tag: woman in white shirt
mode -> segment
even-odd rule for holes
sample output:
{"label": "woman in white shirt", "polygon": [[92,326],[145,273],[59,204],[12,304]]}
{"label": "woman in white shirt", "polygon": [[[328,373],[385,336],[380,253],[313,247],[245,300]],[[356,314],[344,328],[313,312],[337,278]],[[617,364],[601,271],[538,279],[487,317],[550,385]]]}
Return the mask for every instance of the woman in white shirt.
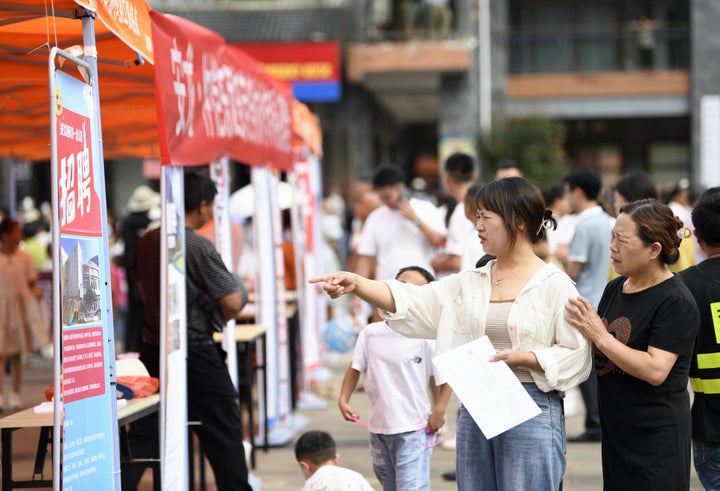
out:
{"label": "woman in white shirt", "polygon": [[394,329],[406,336],[435,339],[438,354],[487,334],[498,352],[492,360],[506,362],[543,412],[539,415],[491,439],[486,439],[465,408],[461,408],[457,433],[457,483],[459,491],[479,489],[558,489],[565,470],[565,430],[562,412],[562,392],[584,381],[590,371],[590,350],[588,342],[564,320],[564,304],[578,295],[572,280],[554,265],[545,263],[533,253],[533,244],[543,237],[546,229],[557,224],[545,207],[540,192],[524,178],[512,177],[493,181],[484,187],[476,196],[477,217],[476,228],[485,253],[497,256],[481,268],[458,273],[422,287],[393,281],[377,282],[346,271],[315,278],[310,282],[324,282],[323,288],[333,299],[352,292],[379,308],[384,318],[403,321],[392,323]]}

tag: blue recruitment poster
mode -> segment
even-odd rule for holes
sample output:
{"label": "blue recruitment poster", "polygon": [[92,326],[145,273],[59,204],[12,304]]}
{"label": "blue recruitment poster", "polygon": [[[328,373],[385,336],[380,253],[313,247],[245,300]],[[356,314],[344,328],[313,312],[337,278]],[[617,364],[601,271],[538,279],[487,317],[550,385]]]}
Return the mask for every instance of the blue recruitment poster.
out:
{"label": "blue recruitment poster", "polygon": [[56,153],[53,164],[57,173],[55,215],[59,228],[60,246],[60,308],[62,344],[62,404],[56,404],[56,411],[61,410],[63,431],[62,464],[62,489],[68,491],[114,489],[118,442],[116,397],[111,369],[114,365],[114,353],[107,236],[105,218],[104,176],[96,132],[95,101],[92,87],[64,73],[55,71],[55,127]]}
{"label": "blue recruitment poster", "polygon": [[188,472],[186,360],[186,289],[184,231],[184,203],[183,168],[164,164],[161,183],[161,191],[163,198],[163,217],[161,238],[161,285],[166,285],[161,294],[161,434],[162,490],[186,489],[188,478]]}

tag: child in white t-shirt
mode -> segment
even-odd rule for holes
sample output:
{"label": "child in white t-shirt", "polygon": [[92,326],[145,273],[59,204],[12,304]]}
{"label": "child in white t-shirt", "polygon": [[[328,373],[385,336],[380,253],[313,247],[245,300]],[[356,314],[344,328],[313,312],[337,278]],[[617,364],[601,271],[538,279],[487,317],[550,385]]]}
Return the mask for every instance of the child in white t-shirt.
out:
{"label": "child in white t-shirt", "polygon": [[[436,432],[444,425],[446,408],[452,391],[446,383],[441,386],[433,408],[427,390],[438,376],[433,372],[431,360],[434,350],[434,341],[409,338],[394,332],[385,321],[370,324],[359,333],[352,361],[346,372],[342,385],[339,401],[339,408],[345,420],[358,421],[359,415],[349,404],[350,398],[357,385],[361,373],[365,371],[364,389],[370,400],[368,423],[373,469],[384,490],[430,490],[429,461]],[[396,277],[398,281],[420,285],[433,281],[432,275],[421,267],[412,266],[400,270]]]}
{"label": "child in white t-shirt", "polygon": [[338,466],[339,456],[336,451],[335,443],[331,435],[323,431],[309,431],[300,436],[295,446],[295,456],[306,479],[301,491],[372,491],[373,489],[368,482],[360,473]]}

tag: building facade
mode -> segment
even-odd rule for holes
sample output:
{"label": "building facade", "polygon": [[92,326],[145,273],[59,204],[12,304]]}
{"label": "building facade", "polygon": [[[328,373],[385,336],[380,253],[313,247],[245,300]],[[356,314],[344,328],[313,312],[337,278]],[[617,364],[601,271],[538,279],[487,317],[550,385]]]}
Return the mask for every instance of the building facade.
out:
{"label": "building facade", "polygon": [[[321,120],[325,142],[324,170],[326,181],[350,182],[369,175],[377,164],[393,160],[416,174],[428,174],[449,151],[473,144],[483,125],[483,113],[490,113],[493,119],[539,115],[563,122],[566,132],[566,150],[569,166],[594,166],[611,182],[625,171],[640,169],[650,172],[660,184],[685,177],[704,186],[720,183],[720,70],[713,62],[720,54],[720,4],[712,0],[567,0],[409,1],[405,0],[201,2],[165,0],[153,2],[155,8],[174,12],[213,29],[232,42],[267,42],[336,41],[341,44],[343,76],[342,99],[332,103],[308,103]],[[446,8],[453,16],[448,26],[436,22],[438,10]]]}
{"label": "building facade", "polygon": [[[163,0],[151,0],[152,8],[182,16],[216,31],[230,43],[247,44],[276,43],[281,55],[307,43],[337,43],[339,55],[339,86],[336,99],[313,98],[311,93],[303,100],[319,118],[324,137],[323,182],[351,194],[354,180],[368,178],[379,163],[400,163],[410,175],[425,177],[431,188],[438,185],[439,164],[452,150],[474,150],[479,133],[507,117],[541,116],[562,122],[565,130],[565,152],[569,167],[588,166],[600,171],[609,185],[623,172],[640,169],[650,172],[660,185],[686,178],[698,186],[720,185],[720,68],[714,61],[720,58],[720,2],[713,0]],[[125,203],[118,195],[116,207]],[[112,171],[107,178],[112,187]]]}

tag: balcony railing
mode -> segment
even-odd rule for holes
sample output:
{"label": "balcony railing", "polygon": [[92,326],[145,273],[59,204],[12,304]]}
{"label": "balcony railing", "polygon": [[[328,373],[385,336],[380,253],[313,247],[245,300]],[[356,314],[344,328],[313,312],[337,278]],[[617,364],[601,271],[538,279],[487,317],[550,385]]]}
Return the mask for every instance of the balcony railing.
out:
{"label": "balcony railing", "polygon": [[509,66],[511,74],[645,70],[668,70],[685,69],[689,66],[688,26],[642,28],[637,26],[611,30],[523,30],[511,29],[508,40],[509,50]]}
{"label": "balcony railing", "polygon": [[434,40],[451,39],[456,37],[455,28],[456,24],[455,13],[449,6],[443,6],[421,2],[378,2],[378,5],[385,5],[387,9],[383,8],[377,9],[371,7],[365,22],[365,41],[385,41]]}

